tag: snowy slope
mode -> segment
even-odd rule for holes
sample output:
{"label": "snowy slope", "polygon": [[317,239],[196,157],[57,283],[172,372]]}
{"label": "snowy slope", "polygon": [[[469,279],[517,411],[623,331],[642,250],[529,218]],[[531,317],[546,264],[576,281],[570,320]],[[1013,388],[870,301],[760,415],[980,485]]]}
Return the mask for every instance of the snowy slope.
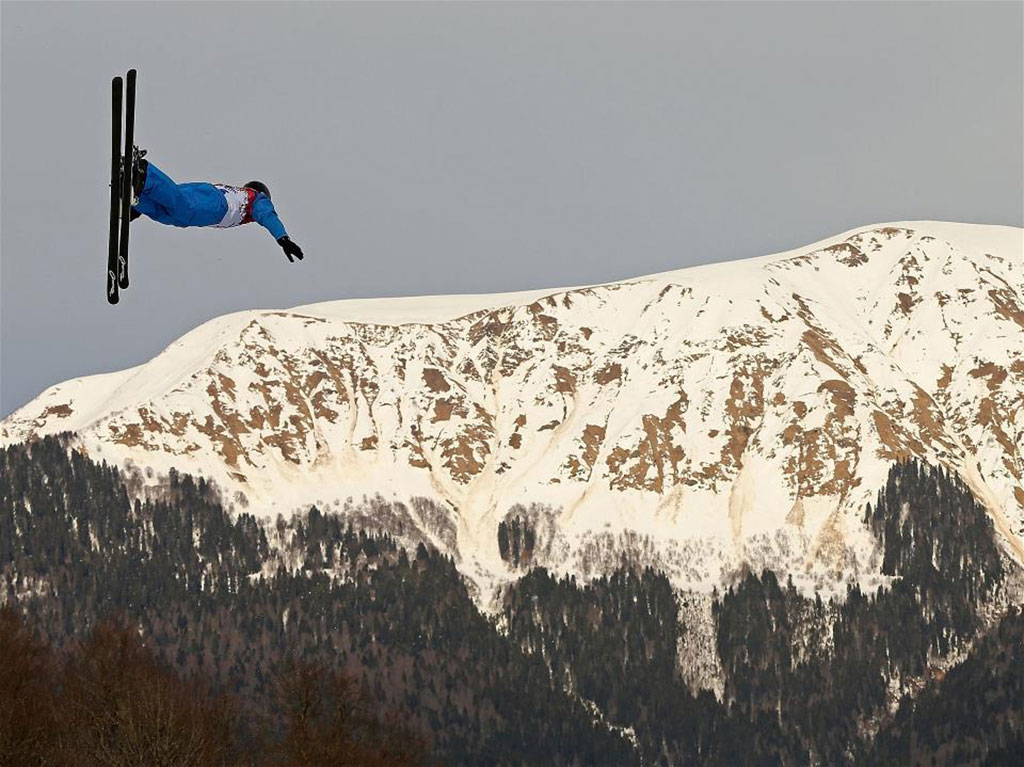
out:
{"label": "snowy slope", "polygon": [[172,467],[213,478],[235,506],[268,517],[314,503],[327,508],[377,493],[393,499],[431,498],[444,509],[456,540],[437,538],[438,520],[412,514],[427,536],[457,556],[464,571],[485,587],[513,575],[499,555],[497,524],[514,513],[538,530],[532,562],[588,576],[617,565],[622,555],[667,569],[678,583],[709,588],[744,563],[790,571],[798,583],[873,579],[879,567],[861,520],[891,461],[915,455],[964,475],[988,508],[1010,554],[1024,560],[1024,231],[1015,228],[926,222],[870,226],[789,253],[688,269],[602,286],[514,294],[330,302],[281,311],[249,311],[218,318],[189,333],[144,366],[55,385],[0,425],[0,443],[69,429],[94,457],[151,469],[154,479]]}

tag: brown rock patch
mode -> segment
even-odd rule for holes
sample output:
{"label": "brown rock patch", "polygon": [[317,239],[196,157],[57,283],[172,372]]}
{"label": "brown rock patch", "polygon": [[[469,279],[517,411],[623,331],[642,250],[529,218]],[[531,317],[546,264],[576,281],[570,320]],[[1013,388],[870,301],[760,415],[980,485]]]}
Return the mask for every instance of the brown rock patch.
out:
{"label": "brown rock patch", "polygon": [[897,295],[902,312],[908,316],[915,303],[913,297],[909,293],[899,292]]}
{"label": "brown rock patch", "polygon": [[587,481],[592,474],[592,470],[596,462],[600,447],[604,439],[606,430],[603,426],[588,424],[584,429],[581,439],[583,450],[582,456],[570,455],[567,461],[567,467],[570,479]]}
{"label": "brown rock patch", "polygon": [[452,413],[456,406],[455,400],[450,399],[440,399],[435,401],[434,406],[434,413],[432,422],[436,423],[450,420]]}
{"label": "brown rock patch", "polygon": [[919,387],[914,385],[915,393],[912,399],[912,420],[918,428],[922,441],[933,444],[938,444],[949,450],[955,449],[955,447],[944,434],[944,418],[929,395]]}
{"label": "brown rock patch", "polygon": [[854,412],[854,404],[856,400],[855,392],[849,384],[841,380],[831,379],[822,383],[818,388],[817,392],[828,391],[831,396],[833,407],[833,412],[839,420],[844,420]]}
{"label": "brown rock patch", "polygon": [[669,487],[683,480],[678,467],[684,457],[683,448],[675,443],[673,437],[676,430],[685,433],[686,427],[683,415],[688,405],[686,392],[680,392],[679,398],[668,407],[663,418],[647,413],[642,418],[644,435],[635,447],[628,449],[620,445],[615,447],[608,456],[606,462],[612,476],[610,486],[614,489],[643,489],[661,494]]}
{"label": "brown rock patch", "polygon": [[847,374],[830,355],[842,356],[843,352],[836,342],[819,329],[812,327],[804,332],[802,336],[803,343],[811,349],[816,359],[831,368],[839,375],[845,378]]}
{"label": "brown rock patch", "polygon": [[595,374],[595,381],[600,385],[606,385],[621,378],[622,370],[621,365],[617,363],[610,363]]}
{"label": "brown rock patch", "polygon": [[937,387],[940,389],[948,388],[951,382],[953,372],[955,367],[944,364],[941,367],[942,371],[942,375],[937,382]]}
{"label": "brown rock patch", "polygon": [[69,404],[61,404],[47,407],[40,416],[43,420],[51,416],[59,418],[66,418],[73,414],[73,410]]}
{"label": "brown rock patch", "polygon": [[986,362],[973,369],[968,373],[975,378],[987,378],[987,387],[990,392],[995,392],[1007,377],[1007,371],[994,363]]}
{"label": "brown rock patch", "polygon": [[234,380],[221,373],[218,373],[218,379],[220,383],[221,389],[227,395],[229,399],[235,400],[235,388],[236,388]]}
{"label": "brown rock patch", "polygon": [[907,448],[905,440],[897,432],[897,428],[887,414],[879,410],[875,410],[872,415],[876,431],[882,445],[877,452],[878,457],[894,461],[900,461],[908,459],[912,455],[911,451]]}
{"label": "brown rock patch", "polygon": [[430,390],[435,393],[440,393],[449,391],[452,388],[441,371],[435,368],[423,368],[422,375],[424,381]]}
{"label": "brown rock patch", "polygon": [[560,393],[569,394],[575,394],[576,390],[575,379],[571,371],[564,367],[555,365],[554,370],[556,379],[555,390]]}
{"label": "brown rock patch", "polygon": [[483,425],[467,424],[461,431],[458,437],[447,442],[444,446],[441,453],[445,466],[454,480],[462,484],[466,484],[484,469],[484,462],[490,451],[489,439],[492,435],[491,431]]}
{"label": "brown rock patch", "polygon": [[[991,398],[986,398],[981,401],[977,418],[977,423],[990,431],[1007,455],[1014,458],[1018,456],[1018,447],[1013,439],[1003,428],[1005,421],[1002,411]],[[1008,467],[1011,473],[1020,479],[1020,470],[1015,467]]]}
{"label": "brown rock patch", "polygon": [[556,334],[558,329],[558,322],[556,318],[548,315],[541,314],[535,316],[536,321],[540,324],[541,329],[541,333],[544,339],[548,341],[552,340]]}
{"label": "brown rock patch", "polygon": [[825,248],[824,252],[828,253],[835,256],[837,262],[841,263],[848,266],[855,267],[867,263],[868,258],[860,249],[848,242],[844,242]]}
{"label": "brown rock patch", "polygon": [[888,239],[901,235],[908,238],[913,235],[913,230],[900,227],[882,227],[875,230],[874,231]]}
{"label": "brown rock patch", "polygon": [[989,296],[997,312],[1004,317],[1014,322],[1024,328],[1024,310],[1018,305],[1016,295],[1008,288],[990,289]]}
{"label": "brown rock patch", "polygon": [[132,423],[122,427],[115,425],[110,425],[110,430],[113,435],[113,441],[130,447],[138,447],[144,445],[144,438],[143,431],[140,425]]}

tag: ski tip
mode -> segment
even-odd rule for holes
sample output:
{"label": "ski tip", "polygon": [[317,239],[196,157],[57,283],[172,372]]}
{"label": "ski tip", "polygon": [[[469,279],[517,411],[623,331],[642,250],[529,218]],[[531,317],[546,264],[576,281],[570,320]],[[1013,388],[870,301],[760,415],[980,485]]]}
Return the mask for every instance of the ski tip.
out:
{"label": "ski tip", "polygon": [[119,300],[118,285],[118,278],[114,271],[108,269],[107,276],[107,290],[106,292],[108,303],[113,304],[117,304]]}

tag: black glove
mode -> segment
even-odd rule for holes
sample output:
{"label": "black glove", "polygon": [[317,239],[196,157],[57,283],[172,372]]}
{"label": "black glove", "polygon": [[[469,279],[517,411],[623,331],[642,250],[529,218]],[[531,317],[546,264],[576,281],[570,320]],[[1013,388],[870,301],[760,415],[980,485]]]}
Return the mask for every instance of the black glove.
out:
{"label": "black glove", "polygon": [[277,242],[281,247],[291,263],[295,263],[293,257],[303,260],[303,253],[300,247],[295,243],[286,235],[278,239]]}

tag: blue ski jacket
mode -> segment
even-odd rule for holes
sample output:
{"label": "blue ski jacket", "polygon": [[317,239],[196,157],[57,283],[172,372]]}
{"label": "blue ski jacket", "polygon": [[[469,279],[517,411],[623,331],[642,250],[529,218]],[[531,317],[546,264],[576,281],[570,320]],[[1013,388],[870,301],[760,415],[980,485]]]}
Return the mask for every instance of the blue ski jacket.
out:
{"label": "blue ski jacket", "polygon": [[144,187],[138,195],[138,201],[134,207],[140,213],[160,223],[181,227],[232,227],[255,221],[262,226],[277,240],[287,234],[268,196],[247,187],[238,187],[200,182],[177,184],[151,162],[148,162]]}

